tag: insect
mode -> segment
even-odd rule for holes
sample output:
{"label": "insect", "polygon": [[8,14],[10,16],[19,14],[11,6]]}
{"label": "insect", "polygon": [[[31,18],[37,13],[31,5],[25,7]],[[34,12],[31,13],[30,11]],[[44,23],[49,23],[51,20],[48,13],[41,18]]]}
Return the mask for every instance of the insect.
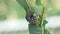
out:
{"label": "insect", "polygon": [[34,23],[37,19],[38,21],[38,17],[37,16],[39,15],[35,14],[33,14],[35,13],[30,10],[27,10],[26,13],[26,20],[30,23]]}

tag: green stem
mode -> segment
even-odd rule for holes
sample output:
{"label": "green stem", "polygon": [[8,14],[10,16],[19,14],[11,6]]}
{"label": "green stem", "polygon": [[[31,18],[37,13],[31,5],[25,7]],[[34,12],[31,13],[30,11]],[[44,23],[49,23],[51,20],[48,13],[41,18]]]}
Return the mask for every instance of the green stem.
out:
{"label": "green stem", "polygon": [[41,17],[41,23],[40,21],[41,25],[41,28],[42,34],[44,34],[44,29],[43,25],[44,21],[44,10],[45,8],[43,6]]}

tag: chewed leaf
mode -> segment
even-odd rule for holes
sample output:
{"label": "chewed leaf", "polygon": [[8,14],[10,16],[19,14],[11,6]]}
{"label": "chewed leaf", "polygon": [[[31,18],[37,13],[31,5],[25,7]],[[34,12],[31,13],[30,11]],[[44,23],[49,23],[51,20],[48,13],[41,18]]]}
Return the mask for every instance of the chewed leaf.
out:
{"label": "chewed leaf", "polygon": [[26,11],[28,9],[28,5],[26,1],[27,0],[16,0]]}

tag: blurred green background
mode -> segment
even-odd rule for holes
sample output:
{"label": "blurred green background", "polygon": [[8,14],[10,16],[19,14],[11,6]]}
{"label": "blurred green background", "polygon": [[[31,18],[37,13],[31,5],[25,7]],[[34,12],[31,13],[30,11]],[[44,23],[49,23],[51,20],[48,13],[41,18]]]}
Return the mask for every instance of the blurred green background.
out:
{"label": "blurred green background", "polygon": [[[7,13],[10,16],[11,14],[17,14],[18,18],[25,18],[25,11],[16,0],[0,0],[0,16]],[[46,5],[45,7],[46,7],[46,15],[48,15],[48,16],[52,16],[52,15],[60,15],[60,10],[59,10],[60,9],[60,2],[59,2],[60,0],[47,0],[45,1],[46,4],[45,4]],[[34,3],[32,1],[35,1],[35,0],[30,0],[31,4],[33,5]],[[4,7],[2,8],[2,7]],[[3,8],[5,8],[3,9]],[[2,8],[2,9],[1,8]],[[2,13],[2,14],[1,13]],[[16,16],[16,15],[15,16]]]}

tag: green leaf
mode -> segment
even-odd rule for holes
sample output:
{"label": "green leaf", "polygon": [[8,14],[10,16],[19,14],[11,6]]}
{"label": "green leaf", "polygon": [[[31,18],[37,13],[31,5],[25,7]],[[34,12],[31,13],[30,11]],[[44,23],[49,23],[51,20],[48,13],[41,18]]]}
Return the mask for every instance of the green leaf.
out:
{"label": "green leaf", "polygon": [[16,0],[26,11],[29,7],[26,1],[27,0]]}
{"label": "green leaf", "polygon": [[[29,34],[43,34],[41,32],[41,28],[36,26],[36,25],[32,23],[33,24],[29,24]],[[47,31],[44,27],[44,34],[50,34],[49,31]]]}
{"label": "green leaf", "polygon": [[36,5],[44,5],[44,0],[36,0]]}
{"label": "green leaf", "polygon": [[36,0],[36,5],[41,5],[41,1],[40,0]]}
{"label": "green leaf", "polygon": [[45,24],[49,23],[47,22],[49,21],[44,20],[43,26],[45,27]]}
{"label": "green leaf", "polygon": [[29,24],[29,30],[30,34],[41,34],[41,29],[34,24]]}
{"label": "green leaf", "polygon": [[44,30],[44,34],[50,34],[50,32],[45,29]]}

